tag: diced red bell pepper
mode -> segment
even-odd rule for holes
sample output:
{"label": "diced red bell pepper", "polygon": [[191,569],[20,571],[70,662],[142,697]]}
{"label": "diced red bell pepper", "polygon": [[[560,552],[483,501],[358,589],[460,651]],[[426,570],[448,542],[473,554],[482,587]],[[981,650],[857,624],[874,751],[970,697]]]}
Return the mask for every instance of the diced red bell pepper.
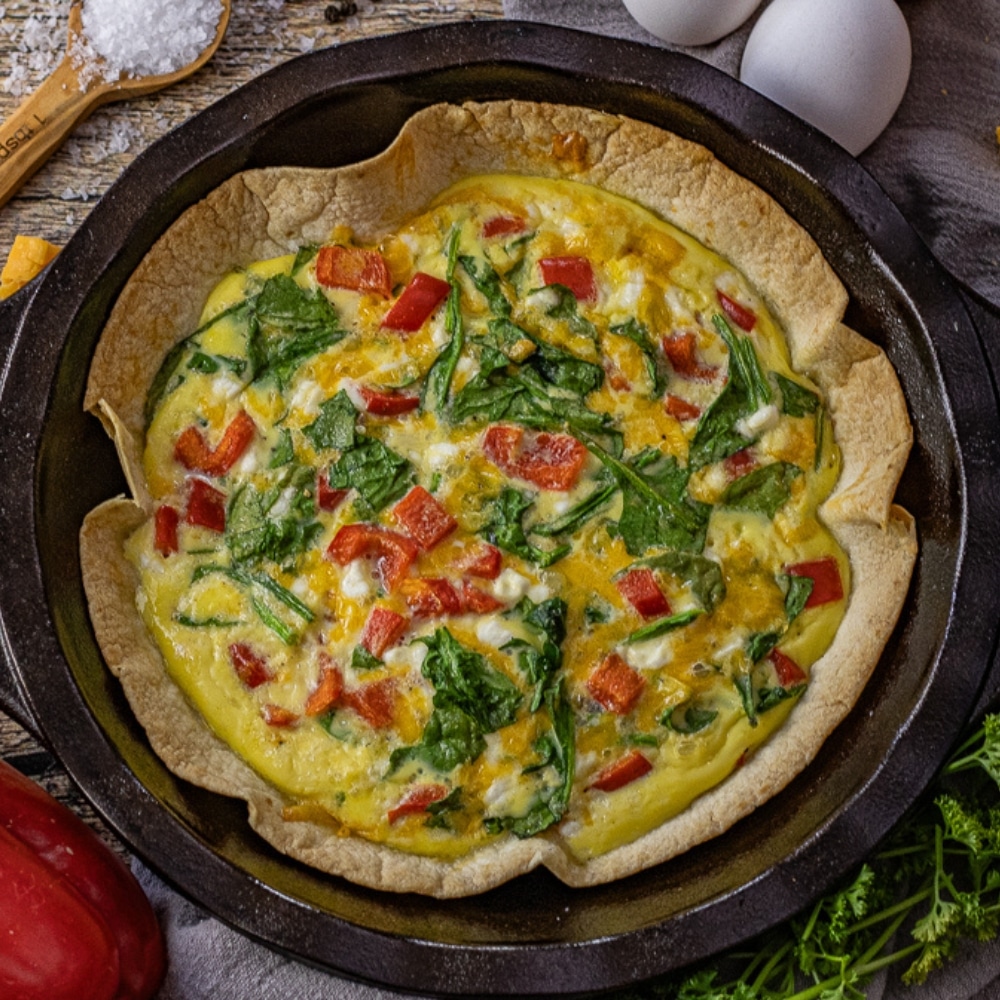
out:
{"label": "diced red bell pepper", "polygon": [[462,581],[461,601],[465,610],[477,614],[490,614],[505,607],[504,603],[493,596],[476,587],[468,581]]}
{"label": "diced red bell pepper", "polygon": [[246,643],[232,643],[228,648],[230,661],[240,680],[248,689],[254,689],[271,680],[272,676],[266,660],[260,655],[255,652]]}
{"label": "diced red bell pepper", "polygon": [[527,223],[525,219],[520,217],[507,215],[496,215],[486,220],[482,227],[482,236],[487,239],[499,236],[508,236],[522,233],[527,230]]}
{"label": "diced red bell pepper", "polygon": [[778,649],[773,649],[768,655],[768,659],[774,667],[780,684],[786,689],[803,682],[807,679],[805,673],[796,662]]}
{"label": "diced red bell pepper", "polygon": [[526,480],[543,489],[567,491],[574,487],[587,458],[587,448],[571,435],[545,432],[527,434],[520,426],[494,425],[486,430],[483,440],[483,450],[487,457],[505,473]]}
{"label": "diced red bell pepper", "polygon": [[174,456],[185,468],[201,472],[214,477],[224,476],[245,452],[257,433],[257,429],[252,418],[242,409],[228,426],[215,450],[211,450],[198,428],[192,425],[185,429],[175,443]]}
{"label": "diced red bell pepper", "polygon": [[539,265],[544,285],[558,284],[568,288],[578,301],[592,302],[597,299],[598,291],[592,264],[586,257],[568,255],[539,259]]}
{"label": "diced red bell pepper", "polygon": [[404,581],[401,588],[407,605],[415,616],[432,618],[463,613],[462,599],[452,583],[446,579],[421,577]]}
{"label": "diced red bell pepper", "polygon": [[607,792],[617,790],[649,773],[652,769],[652,764],[640,751],[633,749],[600,771],[588,787]]}
{"label": "diced red bell pepper", "polygon": [[672,612],[667,599],[660,589],[654,573],[648,568],[636,568],[629,571],[615,581],[617,589],[643,618],[653,618],[667,616]]}
{"label": "diced red bell pepper", "polygon": [[447,786],[440,784],[431,784],[427,783],[414,787],[394,806],[387,811],[387,818],[391,824],[406,816],[425,812],[430,805],[445,798],[449,792]]}
{"label": "diced red bell pepper", "polygon": [[162,556],[166,557],[179,551],[178,531],[179,513],[175,507],[168,505],[162,505],[156,509],[154,517],[154,547]]}
{"label": "diced red bell pepper", "polygon": [[752,448],[746,447],[726,457],[723,462],[724,471],[730,480],[736,480],[752,471],[757,465],[757,460]]}
{"label": "diced red bell pepper", "polygon": [[416,484],[393,508],[393,514],[410,536],[425,550],[433,548],[458,527],[457,521],[434,496],[422,486]]}
{"label": "diced red bell pepper", "polygon": [[313,717],[324,714],[334,707],[342,695],[344,686],[342,673],[340,669],[329,655],[325,653],[320,653],[320,670],[318,684],[310,693],[305,703],[304,714],[309,717]]}
{"label": "diced red bell pepper", "polygon": [[225,495],[200,478],[193,478],[190,482],[184,521],[193,526],[201,526],[219,533],[224,532],[226,523]]}
{"label": "diced red bell pepper", "polygon": [[326,474],[320,473],[317,478],[317,485],[316,504],[319,509],[328,512],[336,510],[349,494],[349,489],[335,489],[330,487]]}
{"label": "diced red bell pepper", "polygon": [[458,569],[464,573],[479,578],[492,580],[497,578],[500,574],[502,566],[502,554],[499,549],[489,543],[481,543],[464,552],[459,556],[456,564]]}
{"label": "diced red bell pepper", "polygon": [[394,678],[385,678],[381,680],[370,682],[343,694],[342,699],[343,703],[354,711],[374,728],[382,729],[392,727],[395,718],[396,691]]}
{"label": "diced red bell pepper", "polygon": [[266,724],[275,728],[289,728],[293,726],[298,722],[299,718],[298,714],[284,707],[271,703],[266,703],[261,710],[261,714]]}
{"label": "diced red bell pepper", "polygon": [[323,286],[377,294],[387,298],[391,295],[392,281],[389,268],[382,254],[378,250],[341,246],[324,246],[319,250],[316,261],[316,281]]}
{"label": "diced red bell pepper", "polygon": [[394,416],[413,411],[420,406],[420,398],[416,395],[409,395],[402,392],[391,390],[382,390],[364,385],[358,385],[358,391],[364,401],[366,412],[379,416]]}
{"label": "diced red bell pepper", "polygon": [[383,328],[404,332],[415,332],[422,326],[449,294],[451,287],[448,282],[422,272],[417,272],[384,317],[381,324]]}
{"label": "diced red bell pepper", "polygon": [[620,655],[611,652],[591,674],[587,682],[587,688],[592,697],[606,710],[622,716],[629,712],[639,699],[645,687],[646,682],[644,677],[628,665]]}
{"label": "diced red bell pepper", "polygon": [[327,556],[343,567],[358,557],[374,560],[376,575],[385,590],[391,592],[396,589],[419,554],[419,549],[416,543],[407,536],[372,524],[362,523],[352,523],[341,527],[327,548]]}
{"label": "diced red bell pepper", "polygon": [[[166,960],[163,938],[157,918],[143,890],[122,860],[112,852],[85,822],[8,764],[0,762],[0,832],[20,843],[69,888],[74,891],[92,915],[80,914],[72,904],[60,905],[60,893],[42,898],[33,893],[21,898],[16,890],[16,881],[6,860],[0,860],[4,889],[0,907],[0,992],[4,996],[58,1000],[63,997],[99,997],[106,995],[103,976],[107,957],[87,921],[96,919],[106,925],[118,955],[115,1000],[144,1000],[154,994],[165,974]],[[37,960],[29,975],[41,975],[36,993],[13,977],[25,969],[21,962],[24,957]],[[84,964],[65,963],[80,948],[85,959]],[[48,922],[48,905],[59,908],[55,924]],[[65,919],[69,937],[60,939],[57,928]],[[34,893],[42,894],[43,882],[35,882]],[[21,944],[31,949],[22,953]]]}
{"label": "diced red bell pepper", "polygon": [[756,324],[757,316],[753,311],[721,291],[717,289],[717,298],[722,309],[728,319],[747,332],[751,331]]}
{"label": "diced red bell pepper", "polygon": [[386,650],[395,645],[406,631],[410,621],[404,616],[384,606],[378,605],[371,610],[362,632],[360,643],[372,656],[380,659]]}
{"label": "diced red bell pepper", "polygon": [[705,382],[715,381],[719,374],[719,369],[702,363],[697,354],[697,339],[693,331],[682,331],[662,339],[662,348],[673,369],[678,376],[687,380]]}
{"label": "diced red bell pepper", "polygon": [[840,600],[845,596],[839,566],[835,557],[829,556],[817,560],[807,561],[785,567],[785,572],[792,576],[807,577],[813,579],[813,588],[805,604],[805,609]]}
{"label": "diced red bell pepper", "polygon": [[699,406],[673,394],[667,394],[665,398],[665,410],[669,415],[682,422],[698,419],[702,412]]}

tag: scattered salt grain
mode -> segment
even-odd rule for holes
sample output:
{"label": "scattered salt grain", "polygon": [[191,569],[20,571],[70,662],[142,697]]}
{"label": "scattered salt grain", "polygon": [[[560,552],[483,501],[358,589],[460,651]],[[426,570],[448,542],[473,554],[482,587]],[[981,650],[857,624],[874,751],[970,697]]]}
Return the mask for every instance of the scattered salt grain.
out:
{"label": "scattered salt grain", "polygon": [[82,79],[99,72],[106,80],[116,80],[123,74],[134,76],[158,75],[173,72],[195,60],[214,38],[222,12],[221,0],[85,0],[82,12],[83,33],[71,55]]}

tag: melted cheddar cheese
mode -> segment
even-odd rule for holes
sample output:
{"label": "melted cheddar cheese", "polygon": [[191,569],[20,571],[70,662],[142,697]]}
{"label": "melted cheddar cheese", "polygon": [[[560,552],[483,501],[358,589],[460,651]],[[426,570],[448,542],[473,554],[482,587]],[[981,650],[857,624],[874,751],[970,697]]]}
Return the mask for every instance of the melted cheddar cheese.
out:
{"label": "melted cheddar cheese", "polygon": [[337,832],[440,858],[458,857],[498,837],[558,836],[576,859],[594,857],[654,829],[725,778],[786,719],[842,619],[850,583],[848,561],[816,514],[839,474],[838,454],[819,391],[790,365],[784,336],[752,288],[727,262],[634,203],[574,182],[488,175],[460,183],[378,246],[359,247],[339,228],[326,246],[259,263],[224,278],[204,306],[202,325],[170,354],[150,390],[144,468],[156,515],[128,542],[127,554],[141,574],[139,608],[172,676],[215,733],[287,799],[287,817],[319,819]]}

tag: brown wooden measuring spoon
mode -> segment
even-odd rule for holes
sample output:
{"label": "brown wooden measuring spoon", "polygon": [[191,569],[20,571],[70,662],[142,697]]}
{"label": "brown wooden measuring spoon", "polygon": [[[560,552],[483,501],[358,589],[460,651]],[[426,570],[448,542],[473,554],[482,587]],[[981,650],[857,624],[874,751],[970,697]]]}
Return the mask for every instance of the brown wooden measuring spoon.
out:
{"label": "brown wooden measuring spoon", "polygon": [[9,119],[0,124],[0,206],[6,203],[32,174],[51,156],[72,129],[96,108],[107,103],[154,92],[188,76],[205,64],[217,49],[227,29],[232,0],[220,0],[222,9],[214,38],[195,60],[173,72],[144,76],[122,75],[120,79],[109,83],[100,72],[89,72],[83,80],[72,54],[77,42],[83,37],[82,4],[81,0],[72,4],[69,13],[69,34],[66,54],[58,65],[35,92],[26,99]]}

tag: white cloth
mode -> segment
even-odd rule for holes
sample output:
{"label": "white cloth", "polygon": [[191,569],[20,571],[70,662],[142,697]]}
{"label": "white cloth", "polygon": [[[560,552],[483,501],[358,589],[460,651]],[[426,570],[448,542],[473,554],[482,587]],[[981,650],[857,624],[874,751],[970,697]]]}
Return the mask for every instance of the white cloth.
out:
{"label": "white cloth", "polygon": [[[994,132],[1000,121],[1000,0],[902,0],[914,43],[913,73],[905,101],[884,135],[860,157],[949,272],[992,302],[1000,306],[1000,154]],[[392,1000],[401,994],[351,982],[290,960],[232,930],[172,891],[138,862],[133,867],[159,914],[167,940],[171,966],[157,1000]],[[1000,944],[967,947],[961,956],[918,988],[902,988],[895,973],[883,974],[870,985],[867,1000],[1000,1000]],[[575,27],[603,34],[660,44],[633,21],[619,0],[503,0],[506,17]],[[751,22],[716,45],[683,50],[735,76]]]}

